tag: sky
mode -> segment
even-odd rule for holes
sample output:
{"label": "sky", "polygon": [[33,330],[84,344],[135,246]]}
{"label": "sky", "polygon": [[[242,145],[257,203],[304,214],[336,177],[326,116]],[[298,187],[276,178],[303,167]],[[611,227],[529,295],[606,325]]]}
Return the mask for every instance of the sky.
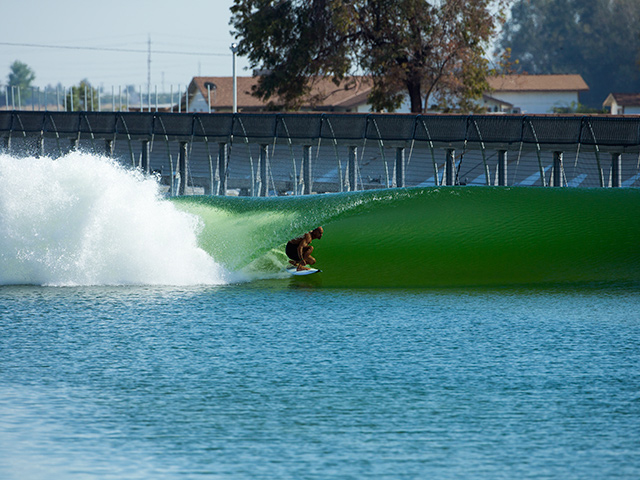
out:
{"label": "sky", "polygon": [[[149,38],[151,41],[151,62],[150,73],[152,89],[168,92],[172,85],[175,92],[180,84],[183,88],[195,76],[232,76],[232,68],[230,10],[233,0],[184,0],[180,1],[150,0],[32,0],[28,2],[2,0],[2,27],[0,31],[0,85],[6,85],[11,64],[16,60],[26,63],[36,74],[33,86],[42,88],[48,85],[70,87],[87,78],[93,86],[108,90],[129,85],[147,87]],[[246,58],[237,57],[237,75],[251,76]]]}

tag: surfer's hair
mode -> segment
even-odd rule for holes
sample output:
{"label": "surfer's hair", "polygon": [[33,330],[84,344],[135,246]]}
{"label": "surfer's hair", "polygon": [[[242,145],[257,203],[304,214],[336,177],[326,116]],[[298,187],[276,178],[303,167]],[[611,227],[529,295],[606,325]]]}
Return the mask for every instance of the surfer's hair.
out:
{"label": "surfer's hair", "polygon": [[323,233],[323,229],[320,225],[319,227],[317,227],[313,230],[312,230],[311,234],[317,234],[322,235]]}

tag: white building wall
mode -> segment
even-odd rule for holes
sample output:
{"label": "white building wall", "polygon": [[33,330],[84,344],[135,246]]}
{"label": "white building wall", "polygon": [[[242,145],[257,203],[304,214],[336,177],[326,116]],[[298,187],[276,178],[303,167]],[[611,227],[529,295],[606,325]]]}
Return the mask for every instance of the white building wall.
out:
{"label": "white building wall", "polygon": [[370,113],[371,111],[371,107],[368,103],[366,104],[362,104],[355,107],[355,112],[360,113]]}
{"label": "white building wall", "polygon": [[199,91],[189,105],[189,112],[208,112],[209,108],[207,103],[205,99]]}
{"label": "white building wall", "polygon": [[515,107],[519,107],[524,114],[540,114],[553,113],[553,107],[569,107],[573,103],[577,106],[579,101],[577,92],[507,92],[493,91],[490,96],[504,101],[510,103]]}
{"label": "white building wall", "polygon": [[628,106],[624,107],[624,114],[627,115],[640,115],[640,106]]}
{"label": "white building wall", "polygon": [[[512,109],[516,109],[520,108],[521,113],[540,114],[553,113],[553,107],[570,107],[573,103],[576,107],[579,101],[578,92],[502,92],[496,91],[489,94],[494,98],[513,105]],[[401,107],[395,113],[411,113],[409,97],[406,95],[403,100]]]}

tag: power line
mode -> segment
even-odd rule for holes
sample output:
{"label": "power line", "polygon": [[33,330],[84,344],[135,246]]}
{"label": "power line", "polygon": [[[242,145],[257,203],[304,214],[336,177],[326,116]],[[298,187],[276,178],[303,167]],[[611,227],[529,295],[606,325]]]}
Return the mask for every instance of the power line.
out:
{"label": "power line", "polygon": [[[42,48],[57,49],[78,50],[107,51],[125,53],[149,53],[149,50],[121,48],[99,47],[75,46],[53,45],[22,43],[0,42],[0,45],[11,46],[25,47]],[[193,52],[158,50],[154,50],[150,53],[159,54],[190,55],[195,56],[208,56],[229,57],[232,55],[217,53]]]}

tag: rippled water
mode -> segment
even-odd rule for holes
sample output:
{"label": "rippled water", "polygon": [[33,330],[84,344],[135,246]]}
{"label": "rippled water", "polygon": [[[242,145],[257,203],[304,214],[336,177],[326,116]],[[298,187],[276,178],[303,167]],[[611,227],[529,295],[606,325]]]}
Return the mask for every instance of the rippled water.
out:
{"label": "rippled water", "polygon": [[197,479],[201,478],[266,479],[387,478],[391,479],[640,478],[640,296],[637,288],[610,287],[486,290],[338,290],[305,288],[305,284],[284,279],[239,285],[191,287],[0,287],[0,479]]}

